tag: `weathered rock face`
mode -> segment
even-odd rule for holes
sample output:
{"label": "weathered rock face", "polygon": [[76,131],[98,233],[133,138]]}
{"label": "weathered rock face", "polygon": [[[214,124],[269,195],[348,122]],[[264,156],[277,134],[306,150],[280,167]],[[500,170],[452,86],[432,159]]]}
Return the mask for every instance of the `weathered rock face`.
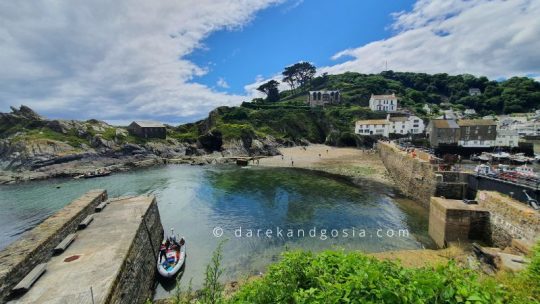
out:
{"label": "weathered rock face", "polygon": [[221,132],[217,131],[211,131],[199,137],[198,141],[201,147],[209,152],[217,151],[221,150],[222,144],[223,146],[223,141]]}

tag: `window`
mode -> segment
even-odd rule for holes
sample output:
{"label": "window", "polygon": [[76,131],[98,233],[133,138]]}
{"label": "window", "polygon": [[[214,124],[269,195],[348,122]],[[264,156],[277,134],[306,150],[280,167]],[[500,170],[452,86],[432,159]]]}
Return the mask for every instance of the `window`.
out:
{"label": "window", "polygon": [[420,126],[418,124],[414,124],[414,125],[412,126],[416,128]]}

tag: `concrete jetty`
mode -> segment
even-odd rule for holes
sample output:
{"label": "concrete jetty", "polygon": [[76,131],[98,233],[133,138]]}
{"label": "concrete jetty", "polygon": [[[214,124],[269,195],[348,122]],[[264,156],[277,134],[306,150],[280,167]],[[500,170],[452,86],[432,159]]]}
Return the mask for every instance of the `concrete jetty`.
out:
{"label": "concrete jetty", "polygon": [[156,269],[155,265],[157,248],[162,240],[163,232],[156,200],[153,196],[134,196],[106,200],[107,207],[98,213],[93,213],[97,204],[94,202],[91,207],[93,220],[83,229],[75,229],[76,237],[63,252],[46,260],[46,270],[27,292],[21,295],[10,295],[9,303],[142,303],[151,296]]}

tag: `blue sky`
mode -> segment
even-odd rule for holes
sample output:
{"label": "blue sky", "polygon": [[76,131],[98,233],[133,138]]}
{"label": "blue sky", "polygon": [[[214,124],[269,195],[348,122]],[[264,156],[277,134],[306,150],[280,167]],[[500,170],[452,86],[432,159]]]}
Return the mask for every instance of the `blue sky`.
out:
{"label": "blue sky", "polygon": [[[254,81],[258,75],[268,78],[281,72],[284,67],[302,60],[311,62],[318,66],[326,66],[342,62],[347,59],[331,60],[332,56],[342,50],[357,47],[371,42],[389,37],[393,31],[387,27],[393,22],[392,13],[411,9],[414,1],[408,0],[392,0],[388,1],[372,0],[357,1],[353,0],[309,0],[305,1],[291,1],[271,7],[257,14],[254,20],[237,30],[223,30],[213,33],[203,41],[203,47],[185,57],[200,66],[208,69],[208,73],[200,77],[196,77],[194,81],[203,83],[207,86],[237,94],[244,94],[244,86]],[[220,78],[226,82],[225,87],[219,85]],[[381,68],[385,65],[381,61]]]}
{"label": "blue sky", "polygon": [[10,106],[27,105],[49,118],[76,119],[96,118],[115,124],[127,124],[133,120],[154,120],[175,124],[195,121],[203,118],[216,107],[238,105],[261,95],[255,89],[264,81],[279,76],[284,67],[302,60],[313,62],[321,73],[337,74],[345,72],[379,73],[388,60],[388,68],[397,71],[458,74],[465,73],[497,79],[528,75],[540,80],[540,17],[540,1],[536,0],[280,0],[124,0],[106,1],[56,0],[52,6],[49,0],[0,1],[0,112],[8,112]]}

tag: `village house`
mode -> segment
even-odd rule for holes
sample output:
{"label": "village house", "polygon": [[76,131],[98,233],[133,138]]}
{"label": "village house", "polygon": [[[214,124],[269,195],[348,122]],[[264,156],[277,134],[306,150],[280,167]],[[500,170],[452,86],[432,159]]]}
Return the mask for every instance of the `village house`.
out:
{"label": "village house", "polygon": [[395,94],[395,93],[390,94],[392,95],[374,95],[372,94],[369,101],[369,106],[372,111],[377,111],[396,112],[398,107],[398,99]]}
{"label": "village house", "polygon": [[157,138],[166,139],[166,129],[164,125],[158,122],[144,121],[133,121],[128,127],[128,131],[132,134],[139,137],[146,138]]}
{"label": "village house", "polygon": [[425,127],[422,119],[414,115],[398,117],[391,117],[389,113],[385,120],[380,119],[378,120],[360,120],[355,123],[355,133],[361,135],[380,135],[388,138],[390,134],[398,134],[402,135],[413,134],[420,134],[424,132]]}
{"label": "village house", "polygon": [[496,141],[495,139],[495,145],[499,147],[511,147],[509,148],[518,147],[519,145],[519,139],[520,137],[518,131],[507,128],[497,129]]}
{"label": "village house", "polygon": [[425,127],[424,123],[422,119],[414,115],[398,117],[391,117],[389,113],[386,119],[390,122],[389,129],[390,127],[389,134],[420,134],[424,132]]}
{"label": "village house", "polygon": [[307,103],[311,106],[309,107],[323,106],[327,104],[336,104],[340,103],[341,97],[341,95],[339,91],[333,91],[323,90],[321,91],[309,91],[309,93],[307,99]]}
{"label": "village house", "polygon": [[478,88],[470,88],[469,90],[469,94],[470,96],[474,96],[481,95],[481,90]]}
{"label": "village house", "polygon": [[431,114],[432,113],[432,109],[431,108],[428,104],[424,104],[423,109],[427,114]]}
{"label": "village house", "polygon": [[464,115],[469,116],[471,116],[476,115],[476,111],[473,109],[467,109],[464,111]]}
{"label": "village house", "polygon": [[457,145],[459,137],[460,128],[456,121],[452,119],[434,119],[429,122],[426,132],[428,133],[428,135],[431,147],[436,148],[441,147],[439,146]]}
{"label": "village house", "polygon": [[389,130],[388,125],[391,123],[385,119],[380,119],[378,120],[360,120],[356,122],[355,129],[355,133],[361,135],[379,135],[385,137],[389,137]]}
{"label": "village house", "polygon": [[491,147],[495,146],[495,144],[497,133],[497,124],[494,120],[476,119],[470,120],[467,119],[463,120],[459,120],[457,123],[460,129],[460,133],[459,138],[458,145],[463,147],[467,147],[482,148]]}

